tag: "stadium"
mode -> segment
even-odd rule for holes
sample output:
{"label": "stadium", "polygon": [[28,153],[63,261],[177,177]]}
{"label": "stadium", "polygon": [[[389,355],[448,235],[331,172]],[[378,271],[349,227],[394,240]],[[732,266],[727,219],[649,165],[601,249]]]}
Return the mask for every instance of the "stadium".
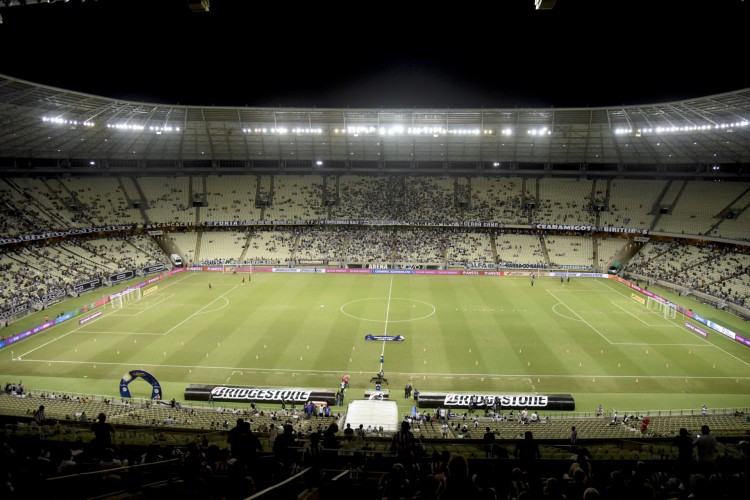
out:
{"label": "stadium", "polygon": [[[724,499],[747,480],[750,392],[750,89],[655,104],[582,108],[433,109],[280,108],[168,105],[105,97],[0,75],[0,266],[3,276],[0,298],[0,371],[6,391],[0,396],[4,443],[31,458],[18,464],[6,453],[4,466],[31,483],[15,484],[20,499],[48,492],[51,498],[105,498],[181,494],[196,498],[384,497],[415,492],[446,471],[451,454],[465,457],[475,479],[462,492],[521,498],[515,470],[528,472],[523,486],[532,497],[560,486],[570,498],[584,498],[570,463],[584,448],[596,470],[585,484],[615,493],[617,472],[631,474],[657,498],[672,498],[673,478],[699,493],[710,476]],[[694,476],[685,475],[674,439],[683,427],[694,438],[705,425],[719,441],[718,459],[691,465]],[[248,459],[232,436],[237,419],[246,419],[261,445]],[[100,413],[116,428],[113,446],[98,449],[91,426]],[[542,460],[531,464],[515,453],[529,429],[541,445]],[[410,422],[415,442],[407,457],[393,444],[404,420]],[[323,442],[321,462],[306,462],[305,451],[318,432]],[[413,481],[398,494],[390,490],[399,478],[398,463]],[[297,440],[278,452],[287,425]],[[456,495],[443,483],[432,486],[436,497]],[[488,450],[485,429],[497,438]]]}

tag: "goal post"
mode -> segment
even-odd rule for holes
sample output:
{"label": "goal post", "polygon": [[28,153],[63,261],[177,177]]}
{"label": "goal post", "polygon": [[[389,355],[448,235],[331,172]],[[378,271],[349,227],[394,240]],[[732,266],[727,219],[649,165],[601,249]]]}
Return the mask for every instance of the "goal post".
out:
{"label": "goal post", "polygon": [[248,274],[253,274],[253,266],[250,264],[244,265],[246,264],[226,264],[222,266],[222,273],[227,273],[231,274],[235,273]]}
{"label": "goal post", "polygon": [[142,295],[141,288],[136,288],[132,289],[127,289],[121,292],[119,292],[110,296],[110,303],[113,309],[119,309],[123,308],[127,304],[133,302],[139,301]]}
{"label": "goal post", "polygon": [[649,296],[646,303],[647,309],[653,311],[657,312],[661,312],[665,306],[663,302],[653,297]]}
{"label": "goal post", "polygon": [[664,301],[657,299],[653,297],[648,297],[646,305],[649,310],[661,315],[666,319],[676,319],[677,315],[677,311],[676,308],[672,307]]}

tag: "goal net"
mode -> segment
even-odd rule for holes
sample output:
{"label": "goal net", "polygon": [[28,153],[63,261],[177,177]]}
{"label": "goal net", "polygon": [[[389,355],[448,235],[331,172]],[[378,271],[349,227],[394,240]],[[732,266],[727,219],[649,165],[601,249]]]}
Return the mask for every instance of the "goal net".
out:
{"label": "goal net", "polygon": [[676,319],[677,310],[664,302],[653,297],[647,297],[647,307],[649,310],[661,315],[666,319]]}
{"label": "goal net", "polygon": [[133,302],[139,301],[141,298],[141,288],[136,288],[134,289],[128,289],[118,293],[110,296],[110,303],[113,309],[119,309],[123,308],[127,304]]}

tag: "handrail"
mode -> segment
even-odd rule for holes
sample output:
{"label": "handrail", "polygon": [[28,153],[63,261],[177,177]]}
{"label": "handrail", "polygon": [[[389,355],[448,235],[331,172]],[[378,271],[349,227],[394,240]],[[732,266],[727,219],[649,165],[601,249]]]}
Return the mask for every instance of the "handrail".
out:
{"label": "handrail", "polygon": [[276,489],[302,476],[313,468],[309,467],[304,469],[293,475],[281,482],[271,486],[246,498],[245,500],[252,500],[261,497],[267,493]]}
{"label": "handrail", "polygon": [[[676,409],[642,409],[638,410],[630,409],[618,409],[618,415],[636,415],[668,417],[675,416],[701,416],[701,408],[678,408]],[[89,397],[94,401],[110,400],[112,408],[119,408],[120,404],[114,403],[115,398],[125,402],[128,398],[120,398],[119,396],[92,394],[75,393],[34,389],[33,393],[39,402],[58,400],[54,399],[41,398],[40,394],[50,394],[65,395],[74,397],[79,396]],[[596,410],[581,412],[543,412],[543,415],[553,418],[592,418],[596,416]],[[733,414],[738,411],[750,415],[750,407],[723,407],[721,408],[712,408],[708,410],[709,415],[722,415]],[[207,410],[216,409],[207,403],[192,401],[188,402],[178,401],[183,408]],[[144,398],[134,398],[130,401],[131,409],[137,404],[143,405],[147,402],[153,405],[154,401]],[[272,411],[280,409],[280,405],[257,405],[257,409],[263,411]],[[477,414],[480,419],[488,417]],[[608,416],[606,408],[604,418]],[[167,407],[164,403],[162,406]]]}
{"label": "handrail", "polygon": [[62,479],[77,478],[84,476],[96,475],[104,473],[109,473],[126,470],[134,468],[155,466],[156,465],[161,465],[182,460],[179,458],[175,458],[157,462],[153,462],[145,464],[137,464],[124,466],[115,468],[84,472],[61,476],[57,476],[46,478],[46,481],[53,481]]}

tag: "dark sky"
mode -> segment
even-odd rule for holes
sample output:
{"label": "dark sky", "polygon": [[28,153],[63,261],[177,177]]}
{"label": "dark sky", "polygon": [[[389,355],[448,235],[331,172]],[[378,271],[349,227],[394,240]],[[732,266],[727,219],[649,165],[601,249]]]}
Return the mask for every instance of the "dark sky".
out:
{"label": "dark sky", "polygon": [[0,73],[50,85],[129,100],[198,105],[405,108],[579,107],[642,104],[704,96],[749,87],[750,0],[558,0],[553,10],[535,11],[533,0],[458,1],[451,4],[410,0],[370,2],[281,2],[270,0],[212,0],[209,13],[191,13],[185,0],[75,0],[38,5],[30,0],[27,7],[0,8]]}

